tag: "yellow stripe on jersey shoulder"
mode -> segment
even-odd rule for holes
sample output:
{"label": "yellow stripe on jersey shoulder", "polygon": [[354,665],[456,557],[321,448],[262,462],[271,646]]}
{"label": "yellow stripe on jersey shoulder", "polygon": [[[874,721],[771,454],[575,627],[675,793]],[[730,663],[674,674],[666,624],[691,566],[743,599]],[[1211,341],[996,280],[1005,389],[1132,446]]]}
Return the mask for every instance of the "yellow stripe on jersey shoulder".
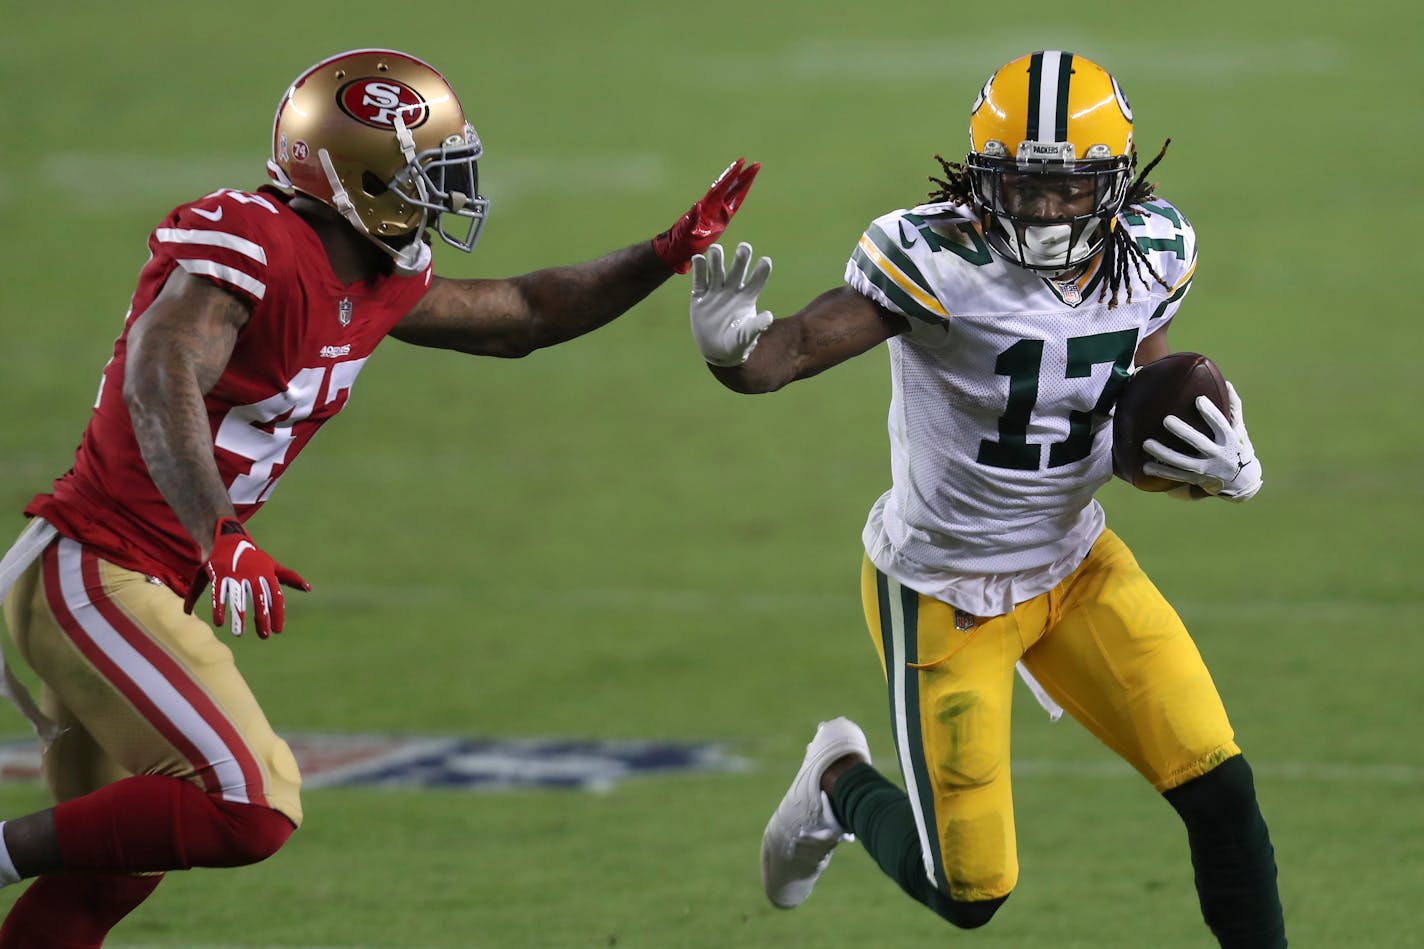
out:
{"label": "yellow stripe on jersey shoulder", "polygon": [[1185,284],[1191,280],[1194,274],[1198,261],[1194,258],[1184,274],[1176,283],[1172,288],[1173,294]]}
{"label": "yellow stripe on jersey shoulder", "polygon": [[938,316],[948,319],[949,314],[937,298],[927,292],[884,254],[867,235],[863,234],[859,241],[859,248],[863,254],[873,262],[880,271],[893,281],[897,287],[925,309]]}

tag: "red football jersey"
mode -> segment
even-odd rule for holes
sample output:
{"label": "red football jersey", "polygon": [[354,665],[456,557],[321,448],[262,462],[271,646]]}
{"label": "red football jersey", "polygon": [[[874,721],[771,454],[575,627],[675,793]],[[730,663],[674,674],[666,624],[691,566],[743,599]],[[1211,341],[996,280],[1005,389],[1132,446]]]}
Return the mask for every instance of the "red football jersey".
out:
{"label": "red football jersey", "polygon": [[287,206],[288,195],[264,187],[255,193],[225,189],[175,209],[149,238],[151,257],[143,268],[125,325],[102,376],[98,398],[71,470],[56,480],[52,494],[37,495],[25,513],[44,517],[64,535],[91,546],[112,562],[156,577],[183,595],[200,567],[198,547],[179,522],[147,472],[122,395],[128,330],[155,298],[175,267],[206,278],[247,301],[252,311],[225,369],[205,401],[218,468],[239,517],[245,520],[258,509],[316,430],[345,406],[356,377],[375,347],[424,294],[433,275],[428,265],[423,274],[386,276],[349,285],[339,283],[316,233]]}

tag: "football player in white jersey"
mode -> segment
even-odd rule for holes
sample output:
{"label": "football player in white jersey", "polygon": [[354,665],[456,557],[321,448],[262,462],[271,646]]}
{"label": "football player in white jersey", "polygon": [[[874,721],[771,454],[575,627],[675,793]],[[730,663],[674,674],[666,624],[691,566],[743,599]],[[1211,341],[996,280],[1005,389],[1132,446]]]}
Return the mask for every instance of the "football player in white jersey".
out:
{"label": "football player in white jersey", "polygon": [[[1222,946],[1272,948],[1286,945],[1272,848],[1248,767],[1208,671],[1180,619],[1106,523],[1094,493],[1112,478],[1110,418],[1117,394],[1132,368],[1167,354],[1167,329],[1191,284],[1196,262],[1196,234],[1183,214],[1160,197],[1136,166],[1131,107],[1112,75],[1084,58],[1051,49],[1018,58],[992,74],[972,106],[970,152],[963,164],[941,161],[945,176],[927,204],[875,218],[860,239],[846,268],[845,282],[782,320],[757,306],[772,263],[742,243],[727,266],[718,244],[693,260],[692,334],[716,378],[736,392],[770,392],[888,343],[893,389],[889,417],[893,485],[872,507],[865,529],[862,594],[868,626],[886,674],[903,791],[874,769],[862,729],[843,717],[820,725],[791,787],[767,824],[760,853],[763,883],[771,903],[789,909],[804,901],[837,844],[853,833],[904,891],[958,927],[985,925],[1010,894],[1018,877],[1009,762],[1010,701],[1016,667],[1047,708],[1063,708],[1152,782],[1185,822],[1203,916]],[[1240,401],[1231,388],[1230,417],[1199,403],[1217,437],[1198,436],[1180,419],[1169,426],[1191,438],[1192,456],[1149,441],[1150,473],[1181,482],[1177,496],[1245,501],[1261,486],[1261,469],[1246,433]]]}

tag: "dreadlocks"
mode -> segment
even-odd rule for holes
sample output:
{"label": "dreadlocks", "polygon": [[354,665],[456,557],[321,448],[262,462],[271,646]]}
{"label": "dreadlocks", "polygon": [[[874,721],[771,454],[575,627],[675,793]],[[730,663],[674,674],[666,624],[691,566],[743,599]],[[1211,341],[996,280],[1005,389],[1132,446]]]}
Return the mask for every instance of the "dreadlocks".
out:
{"label": "dreadlocks", "polygon": [[930,203],[948,202],[958,206],[971,202],[971,187],[966,169],[962,163],[948,161],[937,153],[933,156],[940,165],[946,177],[942,179],[930,176],[929,181],[940,186],[939,190],[931,192],[928,196]]}
{"label": "dreadlocks", "polygon": [[[1126,283],[1126,302],[1131,303],[1132,285],[1128,269],[1144,282],[1143,269],[1161,286],[1167,287],[1165,280],[1156,270],[1145,252],[1128,233],[1126,228],[1119,226],[1116,217],[1109,224],[1109,238],[1105,247],[1103,264],[1108,270],[1109,279],[1105,281],[1099,292],[1100,301],[1111,290],[1108,306],[1112,308],[1118,304],[1119,287]],[[947,202],[956,205],[972,204],[972,186],[967,170],[962,163],[949,161],[935,153],[945,178],[930,176],[929,180],[939,188],[929,193],[928,198],[931,203]],[[1143,168],[1129,187],[1119,213],[1142,210],[1141,205],[1155,197],[1156,183],[1146,179],[1165,155],[1171,139],[1167,138],[1157,156]]]}

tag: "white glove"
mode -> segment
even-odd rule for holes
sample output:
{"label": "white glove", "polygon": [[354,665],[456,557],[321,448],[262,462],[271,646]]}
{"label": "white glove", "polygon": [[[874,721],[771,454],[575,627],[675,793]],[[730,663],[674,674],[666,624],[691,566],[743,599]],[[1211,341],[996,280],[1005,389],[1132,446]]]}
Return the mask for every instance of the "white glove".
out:
{"label": "white glove", "polygon": [[729,269],[724,272],[722,245],[716,244],[692,258],[692,285],[690,307],[691,328],[694,339],[706,362],[715,366],[737,366],[746,362],[761,335],[774,322],[771,312],[757,310],[757,298],[773,269],[770,257],[761,257],[748,277],[746,270],[754,250],[745,242],[738,245]]}
{"label": "white glove", "polygon": [[1163,426],[1199,454],[1193,455],[1175,451],[1152,438],[1144,442],[1143,449],[1159,461],[1143,464],[1144,474],[1197,485],[1210,494],[1238,502],[1249,500],[1262,486],[1262,469],[1246,431],[1241,401],[1233,386],[1227,382],[1231,421],[1205,396],[1198,397],[1195,405],[1215,436],[1210,438],[1176,416],[1167,416]]}

